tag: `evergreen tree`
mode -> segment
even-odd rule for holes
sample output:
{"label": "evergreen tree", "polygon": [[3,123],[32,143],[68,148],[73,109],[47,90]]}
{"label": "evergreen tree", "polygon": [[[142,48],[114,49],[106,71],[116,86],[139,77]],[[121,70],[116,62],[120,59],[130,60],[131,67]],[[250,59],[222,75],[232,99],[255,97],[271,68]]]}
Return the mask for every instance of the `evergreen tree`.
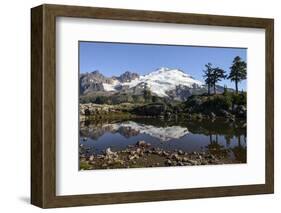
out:
{"label": "evergreen tree", "polygon": [[220,81],[222,81],[220,80],[226,78],[227,75],[226,75],[224,70],[218,67],[217,67],[213,69],[211,76],[212,84],[214,88],[214,94],[216,94],[216,83]]}
{"label": "evergreen tree", "polygon": [[208,95],[210,95],[210,89],[213,85],[212,84],[213,80],[212,79],[212,74],[213,70],[212,65],[213,64],[209,63],[205,65],[206,69],[207,70],[203,70],[204,74],[203,77],[205,78],[205,82],[208,87]]}
{"label": "evergreen tree", "polygon": [[224,88],[223,95],[226,96],[228,95],[228,90],[227,85],[224,85]]}
{"label": "evergreen tree", "polygon": [[240,57],[238,56],[236,56],[233,61],[233,63],[231,67],[230,68],[230,73],[228,77],[227,78],[235,82],[235,87],[237,95],[238,93],[238,83],[246,79],[247,75],[247,71],[246,69],[247,65],[245,61],[242,61]]}

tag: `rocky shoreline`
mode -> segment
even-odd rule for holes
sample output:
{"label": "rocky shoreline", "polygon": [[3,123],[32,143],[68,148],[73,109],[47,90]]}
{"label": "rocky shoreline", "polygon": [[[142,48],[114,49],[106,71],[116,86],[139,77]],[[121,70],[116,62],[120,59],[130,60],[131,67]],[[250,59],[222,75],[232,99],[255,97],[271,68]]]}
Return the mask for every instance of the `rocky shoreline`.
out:
{"label": "rocky shoreline", "polygon": [[[247,111],[246,106],[242,105],[234,105],[228,110],[221,108],[221,110],[219,106],[216,107],[213,103],[209,103],[210,106],[203,107],[197,103],[197,105],[190,101],[192,106],[185,107],[181,105],[172,106],[162,103],[138,104],[125,103],[121,104],[114,105],[102,104],[87,103],[81,104],[80,102],[79,108],[80,110],[79,115],[80,121],[87,121],[100,119],[108,119],[112,118],[119,119],[142,118],[156,118],[168,120],[179,119],[194,120],[198,121],[205,120],[210,120],[223,119],[227,122],[232,123],[238,121],[244,121],[246,124],[246,117]],[[221,98],[224,96],[218,96]],[[194,99],[198,101],[197,99],[193,98]]]}
{"label": "rocky shoreline", "polygon": [[127,168],[159,167],[178,166],[212,165],[219,164],[242,163],[240,162],[235,162],[227,157],[229,151],[225,150],[217,154],[213,154],[209,152],[194,152],[188,153],[181,150],[167,151],[157,148],[153,147],[148,143],[144,141],[139,141],[134,145],[129,145],[125,150],[113,152],[110,148],[107,148],[103,154],[96,155],[90,154],[88,150],[80,144],[80,170],[104,169]]}

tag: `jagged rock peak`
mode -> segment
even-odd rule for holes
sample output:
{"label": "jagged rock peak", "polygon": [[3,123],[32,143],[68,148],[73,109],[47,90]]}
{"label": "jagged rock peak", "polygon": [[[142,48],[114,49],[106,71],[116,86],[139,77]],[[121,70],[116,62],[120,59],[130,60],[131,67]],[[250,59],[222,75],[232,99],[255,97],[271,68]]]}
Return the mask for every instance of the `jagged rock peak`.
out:
{"label": "jagged rock peak", "polygon": [[133,72],[127,71],[126,72],[122,74],[118,77],[117,78],[119,81],[123,83],[124,82],[129,82],[136,79],[140,77],[139,74]]}

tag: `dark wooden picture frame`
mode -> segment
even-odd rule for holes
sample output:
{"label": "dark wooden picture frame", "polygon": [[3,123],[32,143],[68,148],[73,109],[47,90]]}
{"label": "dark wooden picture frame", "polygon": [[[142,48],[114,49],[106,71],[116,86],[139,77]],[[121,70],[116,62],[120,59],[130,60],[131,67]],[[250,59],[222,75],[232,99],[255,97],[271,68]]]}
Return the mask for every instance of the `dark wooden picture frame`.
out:
{"label": "dark wooden picture frame", "polygon": [[[45,208],[90,205],[124,203],[170,200],[227,196],[248,195],[274,193],[274,75],[274,19],[239,17],[208,15],[132,10],[101,8],[55,5],[42,5],[31,9],[31,126],[31,203],[37,206]],[[265,55],[266,67],[266,135],[265,139],[266,145],[265,154],[266,158],[265,169],[265,184],[200,188],[131,192],[78,195],[60,196],[56,196],[56,39],[56,17],[64,17],[87,18],[150,22],[222,26],[256,28],[265,29],[266,38],[266,51]]]}

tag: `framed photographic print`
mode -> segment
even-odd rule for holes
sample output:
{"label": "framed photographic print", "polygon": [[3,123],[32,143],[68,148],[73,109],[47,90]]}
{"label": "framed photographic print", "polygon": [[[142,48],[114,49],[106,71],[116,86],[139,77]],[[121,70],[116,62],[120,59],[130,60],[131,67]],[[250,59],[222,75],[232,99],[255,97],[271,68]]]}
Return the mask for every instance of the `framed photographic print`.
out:
{"label": "framed photographic print", "polygon": [[31,203],[42,208],[169,200],[273,193],[274,189],[274,94],[274,50],[273,35],[274,23],[272,19],[132,10],[55,5],[42,5],[31,9],[31,85],[32,105],[31,178]]}

